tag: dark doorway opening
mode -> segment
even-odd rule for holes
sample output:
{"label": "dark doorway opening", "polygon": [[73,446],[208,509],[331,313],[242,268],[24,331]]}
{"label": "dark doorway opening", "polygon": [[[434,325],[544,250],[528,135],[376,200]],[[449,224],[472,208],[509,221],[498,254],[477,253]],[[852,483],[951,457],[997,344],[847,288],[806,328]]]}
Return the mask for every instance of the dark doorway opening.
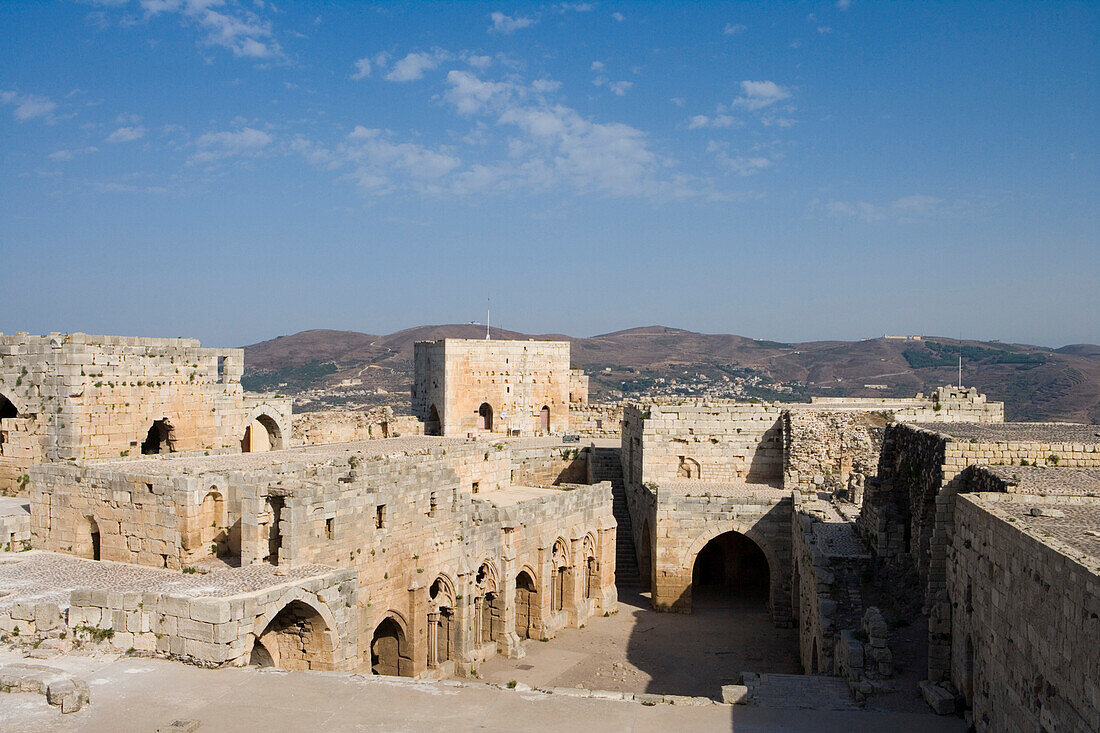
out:
{"label": "dark doorway opening", "polygon": [[493,408],[487,403],[482,403],[479,408],[478,413],[478,429],[492,431],[493,427]]}
{"label": "dark doorway opening", "polygon": [[770,584],[770,574],[767,558],[758,545],[746,536],[737,532],[728,532],[716,537],[706,544],[696,557],[692,577],[692,604],[713,602],[723,604],[733,601],[767,604]]}
{"label": "dark doorway opening", "polygon": [[174,451],[174,432],[171,424],[166,418],[155,421],[149,430],[146,438],[140,447],[143,455],[167,454]]}

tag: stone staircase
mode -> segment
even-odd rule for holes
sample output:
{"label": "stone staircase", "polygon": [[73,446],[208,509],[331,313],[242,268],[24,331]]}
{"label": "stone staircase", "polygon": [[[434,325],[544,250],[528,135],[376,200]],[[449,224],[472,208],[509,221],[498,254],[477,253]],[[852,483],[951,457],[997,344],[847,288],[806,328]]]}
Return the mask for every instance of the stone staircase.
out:
{"label": "stone staircase", "polygon": [[640,586],[640,578],[633,538],[631,521],[627,505],[621,461],[621,453],[619,448],[592,448],[589,458],[589,472],[593,483],[608,481],[612,484],[613,494],[613,513],[617,522],[616,553],[616,584],[620,586]]}

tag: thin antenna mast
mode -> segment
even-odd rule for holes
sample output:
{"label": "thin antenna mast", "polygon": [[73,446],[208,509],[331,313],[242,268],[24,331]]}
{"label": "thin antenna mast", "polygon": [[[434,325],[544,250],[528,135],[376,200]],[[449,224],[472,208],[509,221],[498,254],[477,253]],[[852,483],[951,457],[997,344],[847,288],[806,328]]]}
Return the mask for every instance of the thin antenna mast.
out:
{"label": "thin antenna mast", "polygon": [[961,391],[962,383],[962,356],[960,351],[958,363],[958,386]]}
{"label": "thin antenna mast", "polygon": [[486,333],[485,340],[490,340],[490,328],[489,324],[490,312],[490,298],[487,297],[487,306],[486,329]]}

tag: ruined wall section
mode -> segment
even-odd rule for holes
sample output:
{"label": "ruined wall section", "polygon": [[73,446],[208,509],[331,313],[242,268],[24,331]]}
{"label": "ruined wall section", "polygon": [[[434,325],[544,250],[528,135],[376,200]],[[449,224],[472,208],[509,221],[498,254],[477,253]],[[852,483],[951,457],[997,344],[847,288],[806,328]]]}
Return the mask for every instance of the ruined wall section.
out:
{"label": "ruined wall section", "polygon": [[623,414],[623,404],[611,404],[593,403],[577,404],[570,404],[569,415],[569,431],[574,434],[587,437],[617,439],[621,436],[621,430]]}
{"label": "ruined wall section", "polygon": [[395,416],[392,407],[372,407],[365,411],[351,411],[329,410],[298,414],[293,416],[293,445],[312,445],[358,441],[423,434],[423,422],[409,415]]}
{"label": "ruined wall section", "polygon": [[[949,385],[937,389],[929,395],[919,394],[913,398],[846,398],[812,397],[809,410],[853,410],[885,413],[890,420],[904,422],[1004,423],[1004,404],[1000,402],[991,402],[975,388],[965,388]],[[797,404],[793,409],[806,409]]]}
{"label": "ruined wall section", "polygon": [[849,500],[859,501],[858,493],[865,485],[866,478],[875,476],[887,420],[883,414],[851,411],[788,411],[783,417],[784,468],[783,473],[784,487],[807,494],[817,491],[847,491]]}
{"label": "ruined wall section", "polygon": [[[952,606],[950,679],[971,705],[975,725],[978,731],[1100,730],[1100,683],[1095,672],[1100,641],[1100,595],[1100,569],[1095,558],[1083,559],[1080,551],[1048,536],[1051,532],[1025,529],[1011,512],[1002,510],[1019,499],[1008,495],[967,494],[957,497],[947,584]],[[1079,497],[1054,501],[1032,498],[1027,501],[1052,506],[1068,514],[1073,509],[1100,517],[1100,500]]]}
{"label": "ruined wall section", "polygon": [[569,402],[571,407],[575,405],[584,405],[588,404],[589,396],[589,385],[590,379],[588,375],[584,374],[583,370],[576,368],[569,371],[570,384],[569,389]]}
{"label": "ruined wall section", "polygon": [[14,489],[30,465],[44,461],[116,458],[137,455],[155,421],[166,419],[171,429],[167,437],[172,451],[239,449],[249,422],[265,414],[273,425],[275,447],[286,447],[290,431],[290,400],[282,397],[245,395],[239,380],[244,367],[242,349],[203,349],[196,340],[56,334],[0,336],[0,393],[15,407],[19,416],[0,419],[0,489]]}
{"label": "ruined wall section", "polygon": [[510,447],[511,463],[511,484],[523,486],[549,486],[561,484],[583,484],[588,482],[588,465],[589,447],[571,447],[566,445],[561,447]]}

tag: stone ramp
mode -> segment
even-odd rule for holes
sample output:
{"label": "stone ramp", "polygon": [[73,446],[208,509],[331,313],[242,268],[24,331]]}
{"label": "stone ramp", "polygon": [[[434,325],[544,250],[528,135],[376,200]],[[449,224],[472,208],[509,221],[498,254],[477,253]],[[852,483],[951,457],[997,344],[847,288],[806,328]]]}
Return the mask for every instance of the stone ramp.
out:
{"label": "stone ramp", "polygon": [[608,481],[612,484],[613,498],[613,513],[617,523],[616,546],[616,584],[623,586],[640,586],[640,576],[633,538],[632,526],[627,503],[619,448],[592,448],[589,459],[592,482]]}
{"label": "stone ramp", "polygon": [[747,691],[741,703],[776,709],[801,709],[823,711],[850,711],[861,710],[860,706],[853,700],[845,680],[837,677],[813,675],[769,674],[744,673],[743,681]]}

